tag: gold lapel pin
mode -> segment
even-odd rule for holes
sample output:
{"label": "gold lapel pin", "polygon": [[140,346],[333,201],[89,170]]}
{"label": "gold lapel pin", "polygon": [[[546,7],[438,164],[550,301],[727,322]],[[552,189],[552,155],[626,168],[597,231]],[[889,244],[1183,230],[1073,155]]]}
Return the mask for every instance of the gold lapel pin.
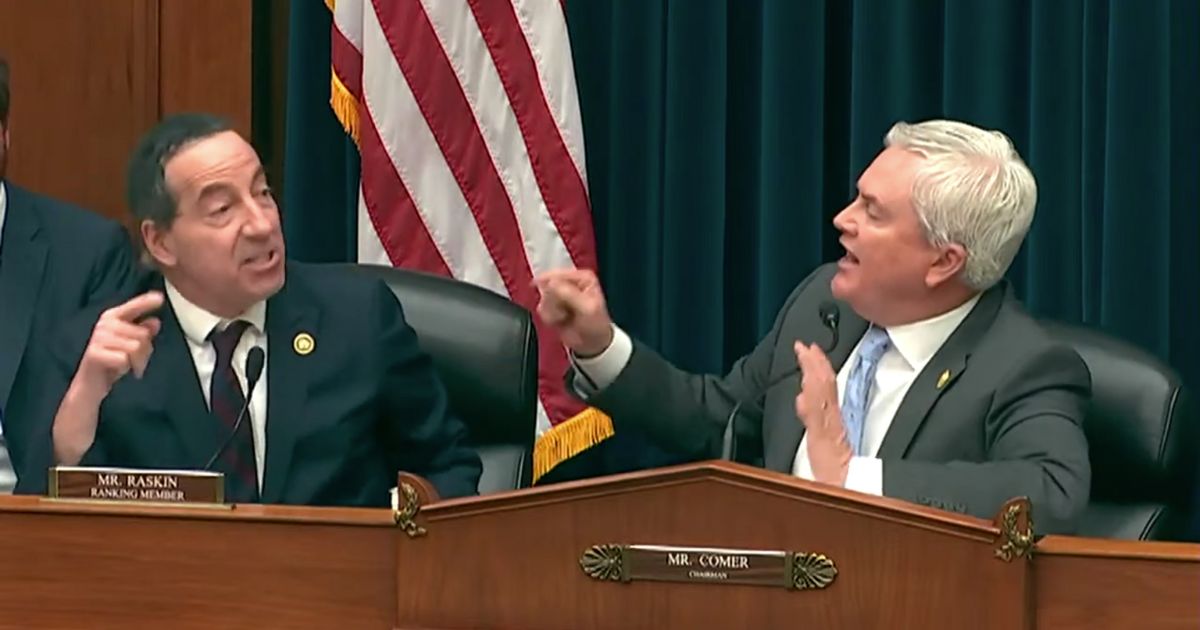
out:
{"label": "gold lapel pin", "polygon": [[936,386],[938,390],[942,389],[948,382],[951,378],[951,374],[950,370],[946,370],[941,373],[938,379]]}
{"label": "gold lapel pin", "polygon": [[311,335],[305,332],[301,332],[294,337],[293,344],[293,349],[297,354],[302,356],[310,354],[315,349],[315,340]]}

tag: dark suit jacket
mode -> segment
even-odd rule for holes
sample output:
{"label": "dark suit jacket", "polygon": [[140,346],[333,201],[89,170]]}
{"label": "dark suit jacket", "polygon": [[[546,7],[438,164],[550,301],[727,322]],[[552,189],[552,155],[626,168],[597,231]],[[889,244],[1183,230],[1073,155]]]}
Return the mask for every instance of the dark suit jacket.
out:
{"label": "dark suit jacket", "polygon": [[86,308],[110,304],[128,290],[133,280],[133,255],[128,237],[120,225],[91,212],[32,193],[6,183],[7,205],[0,248],[0,410],[3,414],[4,431],[14,466],[18,472],[25,463],[26,437],[36,421],[30,412],[31,395],[38,390],[42,377],[35,354],[45,347],[64,321]]}
{"label": "dark suit jacket", "polygon": [[[419,349],[417,339],[393,293],[381,282],[341,269],[288,262],[285,286],[267,302],[267,356],[265,381],[257,387],[267,387],[266,458],[261,496],[264,503],[384,507],[390,504],[388,492],[401,469],[427,477],[443,498],[475,494],[481,471],[480,457],[468,446],[465,425],[448,411],[446,394],[429,357]],[[81,465],[168,469],[201,469],[227,436],[216,418],[209,414],[183,333],[168,303],[160,314],[163,325],[143,379],[128,375],[118,382],[102,405],[96,440]],[[293,339],[302,332],[314,338],[316,347],[306,356],[294,351]],[[31,485],[21,484],[19,491],[44,492],[43,474],[26,474]],[[139,289],[162,288],[162,278],[152,273]],[[64,359],[58,362],[62,375],[69,378],[73,365]],[[40,433],[48,448],[51,422]],[[88,334],[92,320],[77,333]]]}
{"label": "dark suit jacket", "polygon": [[[1082,422],[1090,391],[1090,375],[1081,358],[1070,348],[1051,339],[1019,306],[1006,282],[986,292],[969,315],[917,377],[892,422],[877,457],[883,460],[883,492],[887,496],[991,519],[1010,497],[1029,496],[1038,532],[1070,532],[1088,501],[1091,474]],[[829,264],[814,271],[789,297],[769,334],[724,377],[686,374],[637,341],[629,363],[613,384],[588,401],[611,415],[619,433],[623,424],[681,452],[704,458],[719,456],[727,417],[739,400],[754,401],[769,383],[795,369],[794,340],[828,345],[831,336],[818,315],[821,303],[833,300],[829,286],[836,269]],[[761,412],[746,404],[752,432],[761,436],[763,466],[789,475],[804,431],[793,410],[800,376],[785,378],[767,389]],[[840,369],[869,324],[841,302],[838,344],[828,356],[835,371]],[[939,388],[939,376],[949,370],[949,381]]]}

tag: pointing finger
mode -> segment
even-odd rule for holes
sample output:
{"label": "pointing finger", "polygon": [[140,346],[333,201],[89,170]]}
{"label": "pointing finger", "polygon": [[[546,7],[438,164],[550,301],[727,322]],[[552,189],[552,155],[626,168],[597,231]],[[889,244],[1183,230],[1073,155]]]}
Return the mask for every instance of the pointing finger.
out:
{"label": "pointing finger", "polygon": [[164,298],[162,293],[157,291],[150,291],[137,296],[109,310],[105,313],[123,321],[134,322],[140,318],[162,307]]}

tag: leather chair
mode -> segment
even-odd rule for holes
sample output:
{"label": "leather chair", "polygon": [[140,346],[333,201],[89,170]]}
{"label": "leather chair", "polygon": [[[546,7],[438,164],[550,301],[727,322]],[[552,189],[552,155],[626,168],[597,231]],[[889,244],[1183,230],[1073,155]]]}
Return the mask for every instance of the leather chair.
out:
{"label": "leather chair", "polygon": [[1044,322],[1055,337],[1073,345],[1091,371],[1093,398],[1084,422],[1092,467],[1092,483],[1090,500],[1077,535],[1142,540],[1180,540],[1186,537],[1187,520],[1196,477],[1194,458],[1196,424],[1179,374],[1147,352],[1095,330],[1057,322]]}
{"label": "leather chair", "polygon": [[478,491],[482,494],[527,487],[531,484],[533,443],[535,438],[538,364],[536,332],[530,312],[515,303],[482,287],[442,276],[378,265],[354,264],[349,265],[384,280],[402,305],[407,322],[417,333],[421,347],[431,357],[446,388],[451,410],[468,425],[471,442],[482,459],[483,469]]}

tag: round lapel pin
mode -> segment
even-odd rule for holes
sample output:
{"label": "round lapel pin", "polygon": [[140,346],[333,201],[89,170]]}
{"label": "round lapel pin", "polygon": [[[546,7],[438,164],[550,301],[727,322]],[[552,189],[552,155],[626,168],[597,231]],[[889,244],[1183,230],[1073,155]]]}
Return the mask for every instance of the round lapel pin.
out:
{"label": "round lapel pin", "polygon": [[310,354],[315,348],[315,340],[311,335],[305,332],[301,332],[294,337],[293,344],[293,349],[297,354],[302,356]]}

